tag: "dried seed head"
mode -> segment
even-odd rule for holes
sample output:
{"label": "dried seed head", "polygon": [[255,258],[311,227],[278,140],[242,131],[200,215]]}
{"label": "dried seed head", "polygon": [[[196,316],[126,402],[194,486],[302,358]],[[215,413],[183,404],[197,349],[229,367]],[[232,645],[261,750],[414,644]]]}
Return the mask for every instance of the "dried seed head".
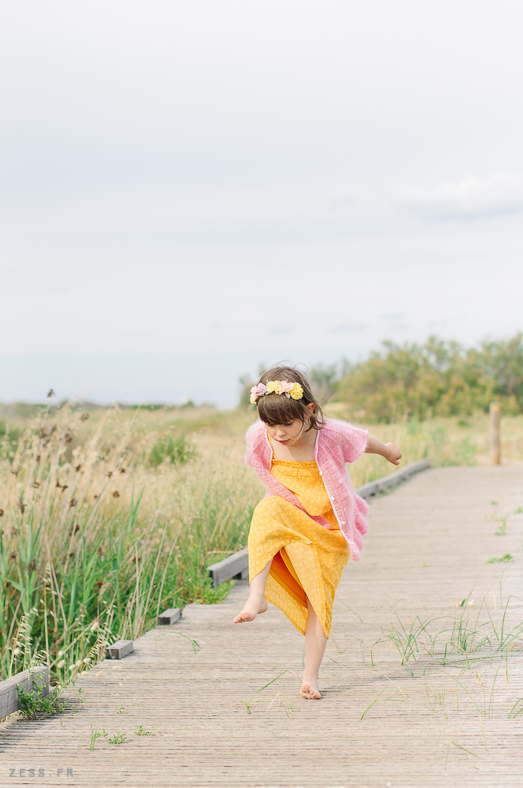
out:
{"label": "dried seed head", "polygon": [[36,462],[39,462],[41,459],[41,455],[39,454],[37,455],[36,456]]}
{"label": "dried seed head", "polygon": [[80,418],[82,420],[80,421],[85,421],[89,419],[90,415],[88,412],[83,412]]}
{"label": "dried seed head", "polygon": [[4,513],[4,510],[2,509],[0,509],[0,517],[2,517]]}
{"label": "dried seed head", "polygon": [[77,464],[79,465],[75,466],[75,471],[78,472],[80,471],[82,466],[80,465],[82,464]]}
{"label": "dried seed head", "polygon": [[17,558],[17,553],[15,552],[11,552],[10,557],[9,555],[10,560],[16,560]]}
{"label": "dried seed head", "polygon": [[40,484],[41,483],[35,482],[37,481],[34,481],[32,486],[35,488],[39,488]]}
{"label": "dried seed head", "polygon": [[51,388],[48,393],[47,396],[47,398],[51,398],[55,396],[56,396],[54,390]]}
{"label": "dried seed head", "polygon": [[116,498],[120,497],[120,493],[119,492],[115,490],[112,494],[113,498]]}
{"label": "dried seed head", "polygon": [[64,438],[65,442],[69,443],[72,442],[73,438],[73,437],[70,432],[66,432],[64,436]]}
{"label": "dried seed head", "polygon": [[76,498],[75,500],[73,497],[69,503],[69,508],[74,507],[76,506],[78,502]]}
{"label": "dried seed head", "polygon": [[106,475],[110,478],[112,477],[113,473],[112,471],[108,471]]}
{"label": "dried seed head", "polygon": [[119,473],[122,474],[126,473],[126,469],[123,467],[119,469]]}
{"label": "dried seed head", "polygon": [[26,506],[21,498],[17,502],[17,506],[23,516],[26,508]]}

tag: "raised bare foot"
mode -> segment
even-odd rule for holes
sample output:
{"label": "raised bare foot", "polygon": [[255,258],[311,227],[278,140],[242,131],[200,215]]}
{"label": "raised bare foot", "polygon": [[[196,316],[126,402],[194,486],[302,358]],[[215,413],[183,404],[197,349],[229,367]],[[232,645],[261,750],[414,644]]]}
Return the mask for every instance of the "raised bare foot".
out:
{"label": "raised bare foot", "polygon": [[243,608],[239,615],[234,618],[234,623],[243,623],[253,621],[259,613],[267,612],[268,607],[267,601],[264,597],[261,602],[257,599],[253,599],[249,598]]}
{"label": "raised bare foot", "polygon": [[300,690],[300,695],[307,699],[321,699],[321,695],[318,688],[317,680],[313,680],[309,681],[304,680],[302,686]]}

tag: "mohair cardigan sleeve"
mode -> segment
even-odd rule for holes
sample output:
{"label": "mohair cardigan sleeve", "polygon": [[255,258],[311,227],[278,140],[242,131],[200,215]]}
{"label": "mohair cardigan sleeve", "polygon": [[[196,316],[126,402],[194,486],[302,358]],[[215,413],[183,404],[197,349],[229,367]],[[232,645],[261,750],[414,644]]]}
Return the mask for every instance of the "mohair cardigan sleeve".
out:
{"label": "mohair cardigan sleeve", "polygon": [[[356,494],[346,468],[346,463],[356,461],[366,449],[368,432],[343,421],[327,419],[324,426],[317,434],[315,448],[315,458],[339,526],[349,545],[352,559],[359,560],[360,552],[363,547],[363,535],[369,530],[365,519],[368,509],[366,502]],[[267,489],[266,496],[279,495],[295,505],[302,510],[306,511],[296,496],[271,475],[272,448],[269,442],[265,425],[262,421],[258,420],[247,430],[245,462],[248,466],[253,468]],[[328,527],[326,520],[322,517],[311,517],[323,527]]]}

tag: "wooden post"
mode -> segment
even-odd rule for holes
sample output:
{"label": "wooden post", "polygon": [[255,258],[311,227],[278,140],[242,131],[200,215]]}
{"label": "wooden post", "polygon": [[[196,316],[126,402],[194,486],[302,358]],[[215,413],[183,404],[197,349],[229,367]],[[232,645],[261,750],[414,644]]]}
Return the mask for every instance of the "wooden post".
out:
{"label": "wooden post", "polygon": [[499,403],[490,403],[490,427],[491,449],[491,458],[493,466],[501,464],[500,428],[501,404]]}

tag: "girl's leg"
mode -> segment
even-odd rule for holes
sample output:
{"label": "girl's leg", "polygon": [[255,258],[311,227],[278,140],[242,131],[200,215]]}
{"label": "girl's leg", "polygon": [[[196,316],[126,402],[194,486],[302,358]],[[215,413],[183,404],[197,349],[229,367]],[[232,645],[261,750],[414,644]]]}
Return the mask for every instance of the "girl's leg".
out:
{"label": "girl's leg", "polygon": [[308,598],[307,599],[308,616],[305,635],[305,667],[303,675],[303,681],[300,693],[303,697],[310,699],[320,699],[321,695],[318,689],[319,670],[324,653],[327,641],[323,628]]}
{"label": "girl's leg", "polygon": [[254,620],[257,614],[265,612],[268,607],[265,597],[265,586],[272,562],[272,560],[251,580],[249,597],[240,614],[234,618],[234,623],[242,623]]}

